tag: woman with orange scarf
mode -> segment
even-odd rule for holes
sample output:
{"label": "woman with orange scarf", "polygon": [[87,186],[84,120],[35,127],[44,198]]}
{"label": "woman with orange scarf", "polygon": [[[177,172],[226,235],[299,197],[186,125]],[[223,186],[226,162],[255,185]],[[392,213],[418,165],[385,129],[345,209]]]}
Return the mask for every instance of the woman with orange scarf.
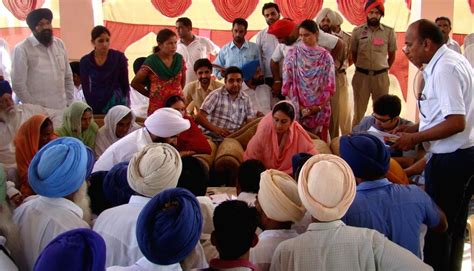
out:
{"label": "woman with orange scarf", "polygon": [[16,162],[18,171],[20,186],[20,191],[24,198],[34,194],[35,194],[28,182],[28,168],[31,161],[40,148],[57,137],[54,133],[53,123],[46,115],[34,115],[22,124],[18,130],[14,139]]}
{"label": "woman with orange scarf", "polygon": [[313,155],[318,153],[317,152],[310,137],[303,127],[295,120],[295,106],[289,101],[281,101],[275,105],[272,111],[265,115],[258,125],[256,133],[251,139],[244,154],[244,160],[254,159],[261,160],[267,169],[276,169],[284,172],[288,174],[292,174],[292,159],[293,155],[303,152]]}

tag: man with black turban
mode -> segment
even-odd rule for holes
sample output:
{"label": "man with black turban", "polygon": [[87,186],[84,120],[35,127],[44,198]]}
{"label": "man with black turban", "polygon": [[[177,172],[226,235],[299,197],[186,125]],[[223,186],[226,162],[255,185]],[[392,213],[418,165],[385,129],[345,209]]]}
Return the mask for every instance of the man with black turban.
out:
{"label": "man with black turban", "polygon": [[41,8],[31,11],[27,16],[26,21],[33,34],[17,45],[14,49],[12,60],[12,71],[11,75],[14,91],[23,103],[36,104],[49,108],[60,109],[64,109],[67,105],[71,104],[74,98],[74,86],[71,69],[69,65],[67,53],[63,42],[59,39],[53,36],[53,30],[52,23],[53,15],[50,9]]}

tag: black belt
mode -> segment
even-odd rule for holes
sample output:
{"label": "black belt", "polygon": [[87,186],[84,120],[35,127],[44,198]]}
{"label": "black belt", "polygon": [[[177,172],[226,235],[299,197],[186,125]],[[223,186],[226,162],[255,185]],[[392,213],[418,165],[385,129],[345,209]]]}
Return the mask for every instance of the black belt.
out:
{"label": "black belt", "polygon": [[379,70],[370,70],[357,67],[356,66],[356,71],[363,73],[367,75],[376,75],[387,72],[388,70],[387,68]]}

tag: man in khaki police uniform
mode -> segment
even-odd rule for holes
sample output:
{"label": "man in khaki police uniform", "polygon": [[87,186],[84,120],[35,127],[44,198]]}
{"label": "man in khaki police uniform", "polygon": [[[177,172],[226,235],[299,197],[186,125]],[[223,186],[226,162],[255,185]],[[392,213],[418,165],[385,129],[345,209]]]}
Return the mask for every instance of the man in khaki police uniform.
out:
{"label": "man in khaki police uniform", "polygon": [[368,0],[365,6],[365,11],[367,15],[367,23],[353,29],[351,47],[352,56],[356,67],[356,71],[352,81],[354,96],[354,113],[353,126],[357,125],[363,117],[366,111],[370,94],[373,101],[384,94],[388,94],[389,84],[388,70],[395,60],[396,40],[394,30],[386,25],[380,24],[380,20],[384,13],[383,0]]}
{"label": "man in khaki police uniform", "polygon": [[[333,35],[344,41],[344,52],[339,59],[335,59],[336,71],[336,94],[331,97],[331,120],[329,129],[330,137],[334,138],[339,136],[339,128],[343,136],[351,132],[351,122],[350,115],[351,115],[348,101],[349,99],[347,84],[346,68],[350,65],[348,60],[350,53],[349,49],[350,41],[350,35],[341,30],[340,26],[343,22],[342,17],[336,12],[328,8],[324,8],[317,14],[316,21],[320,29],[325,32]],[[337,32],[333,30],[337,28],[338,27]]]}

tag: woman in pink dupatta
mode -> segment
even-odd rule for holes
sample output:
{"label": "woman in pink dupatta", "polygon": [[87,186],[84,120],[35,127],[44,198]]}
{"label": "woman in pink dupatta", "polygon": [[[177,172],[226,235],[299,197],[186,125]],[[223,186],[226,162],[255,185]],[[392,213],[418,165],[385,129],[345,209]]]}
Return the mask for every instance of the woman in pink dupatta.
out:
{"label": "woman in pink dupatta", "polygon": [[256,133],[251,139],[244,154],[244,160],[254,159],[261,160],[267,169],[276,169],[284,172],[288,174],[292,174],[292,159],[293,155],[303,152],[308,153],[313,155],[317,153],[312,141],[305,129],[295,120],[295,108],[290,101],[281,101],[274,106],[273,110],[262,119],[258,125]]}
{"label": "woman in pink dupatta", "polygon": [[283,68],[283,76],[282,95],[286,96],[292,101],[296,108],[297,119],[305,129],[318,135],[322,140],[327,141],[328,132],[331,113],[330,99],[335,93],[335,66],[331,55],[327,50],[317,45],[317,39],[319,31],[316,23],[311,20],[305,20],[298,27],[299,34],[301,41],[296,44],[290,49],[285,57]]}

